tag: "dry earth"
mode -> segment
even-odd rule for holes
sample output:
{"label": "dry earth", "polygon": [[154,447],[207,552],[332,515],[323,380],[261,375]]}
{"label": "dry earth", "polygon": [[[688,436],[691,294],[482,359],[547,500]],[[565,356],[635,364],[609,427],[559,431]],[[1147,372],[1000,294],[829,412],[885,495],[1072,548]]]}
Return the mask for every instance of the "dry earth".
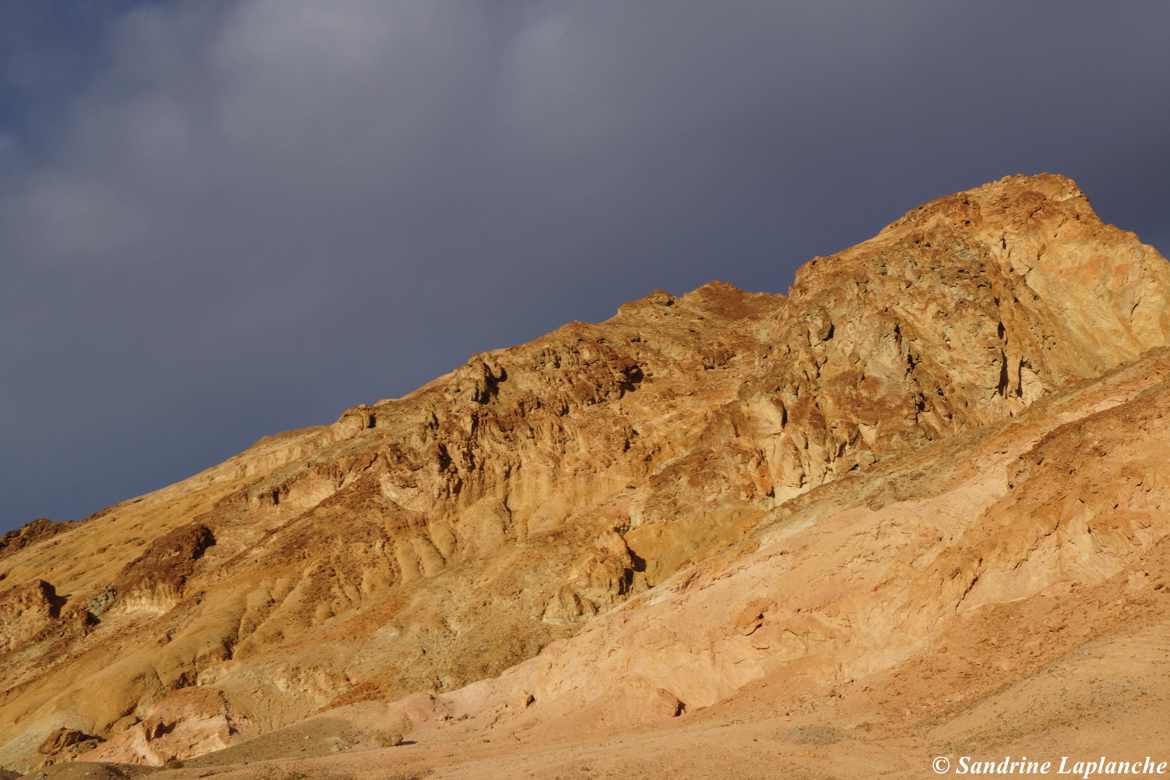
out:
{"label": "dry earth", "polygon": [[1170,350],[1170,265],[1131,234],[1101,223],[1073,181],[1048,175],[1008,178],[920,206],[860,246],[805,264],[787,296],[746,293],[716,282],[679,298],[656,292],[600,324],[572,323],[532,343],[481,355],[405,397],[348,409],[335,424],[272,436],[208,472],[70,524],[37,523],[0,540],[0,766],[40,777],[503,777],[927,777],[932,756],[1142,756],[1166,749],[1170,703]]}

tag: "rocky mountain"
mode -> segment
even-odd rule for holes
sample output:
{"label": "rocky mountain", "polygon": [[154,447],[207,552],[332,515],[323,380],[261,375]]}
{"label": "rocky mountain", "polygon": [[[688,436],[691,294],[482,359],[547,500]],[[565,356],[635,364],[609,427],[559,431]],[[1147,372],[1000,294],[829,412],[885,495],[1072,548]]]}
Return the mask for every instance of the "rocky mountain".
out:
{"label": "rocky mountain", "polygon": [[920,777],[923,722],[947,740],[995,746],[996,713],[1052,697],[1054,664],[1090,674],[1074,654],[1097,642],[1111,653],[1133,640],[1152,666],[1170,646],[1132,638],[1170,620],[1164,537],[1170,529],[1165,411],[1170,403],[1170,265],[1151,247],[1098,219],[1085,196],[1067,177],[1013,176],[918,207],[864,243],[803,265],[787,295],[749,293],[715,282],[680,297],[656,291],[600,324],[572,323],[527,344],[482,354],[404,397],[349,408],[336,423],[279,434],[192,478],[67,525],[42,521],[0,541],[0,766],[20,771],[78,760],[158,766],[170,761],[243,778],[262,760],[272,776],[386,777],[386,770],[486,777],[577,771],[644,774],[751,775],[761,767],[720,747],[768,734],[778,759],[848,777],[869,760]]}

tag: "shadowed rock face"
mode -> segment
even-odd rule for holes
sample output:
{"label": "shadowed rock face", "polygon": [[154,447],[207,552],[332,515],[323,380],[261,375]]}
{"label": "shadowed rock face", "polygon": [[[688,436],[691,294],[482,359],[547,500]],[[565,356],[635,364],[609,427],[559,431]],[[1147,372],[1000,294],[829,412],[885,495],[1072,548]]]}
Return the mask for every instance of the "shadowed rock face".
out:
{"label": "shadowed rock face", "polygon": [[[661,291],[625,305],[601,324],[573,323],[527,344],[480,355],[405,397],[354,407],[333,424],[279,434],[192,478],[118,506],[70,530],[0,553],[0,614],[9,614],[0,641],[0,765],[27,767],[55,757],[37,749],[62,728],[102,739],[88,757],[152,763],[199,754],[286,726],[330,707],[455,688],[502,673],[633,597],[649,600],[672,575],[737,543],[757,527],[807,500],[807,492],[847,474],[861,479],[891,458],[1019,416],[1032,404],[1117,367],[1170,340],[1170,266],[1133,235],[1101,223],[1073,181],[1048,175],[1008,178],[920,206],[863,244],[802,266],[788,295],[749,293],[715,282],[678,298]],[[774,631],[775,599],[762,592],[735,617],[737,642],[779,647],[781,657],[813,634]],[[680,714],[688,703],[724,695],[742,680],[734,675],[680,698],[662,685],[631,684],[651,709]],[[921,574],[937,592],[961,582],[969,604],[978,602],[991,574],[972,582],[930,569]],[[953,569],[1017,552],[984,550],[975,538]],[[846,660],[859,668],[880,663],[860,650]]]}

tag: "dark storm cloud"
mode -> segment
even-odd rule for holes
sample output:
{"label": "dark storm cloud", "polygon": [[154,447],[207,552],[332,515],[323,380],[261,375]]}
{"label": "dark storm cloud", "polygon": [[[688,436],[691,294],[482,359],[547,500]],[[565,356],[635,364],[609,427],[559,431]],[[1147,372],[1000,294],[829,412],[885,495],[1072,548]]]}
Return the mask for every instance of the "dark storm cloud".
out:
{"label": "dark storm cloud", "polygon": [[1164,3],[682,2],[480,3],[248,0],[236,3],[151,4],[86,18],[30,19],[21,4],[1,5],[0,27],[25,33],[2,38],[6,78],[0,102],[0,528],[40,516],[75,517],[208,466],[269,432],[332,419],[348,404],[401,394],[478,351],[529,339],[567,320],[605,318],[622,302],[660,286],[680,292],[717,277],[754,289],[784,290],[797,263],[858,241],[925,199],[1018,171],[1056,170],[1077,177],[1103,215],[1165,248],[1170,242],[1164,208],[1170,201],[1170,6]]}

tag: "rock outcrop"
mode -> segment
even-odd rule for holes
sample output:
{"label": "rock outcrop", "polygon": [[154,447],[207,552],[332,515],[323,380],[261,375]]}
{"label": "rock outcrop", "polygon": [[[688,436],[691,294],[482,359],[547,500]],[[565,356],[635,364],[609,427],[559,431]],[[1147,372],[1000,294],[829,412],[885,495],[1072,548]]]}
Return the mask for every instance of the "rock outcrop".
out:
{"label": "rock outcrop", "polygon": [[[534,718],[618,725],[681,718],[773,675],[844,681],[885,673],[992,605],[1034,597],[1063,582],[1102,588],[1159,548],[1162,530],[1129,484],[1158,478],[1117,453],[1125,424],[1157,438],[1159,364],[1147,363],[1142,400],[1094,399],[1135,419],[1089,423],[1063,433],[1053,414],[1082,418],[1086,382],[1120,382],[1118,370],[1170,342],[1170,265],[1133,235],[1101,223],[1074,182],[1058,175],[1008,178],[916,208],[866,243],[802,266],[788,295],[749,293],[715,282],[681,297],[655,291],[601,324],[571,323],[531,343],[483,354],[404,397],[353,407],[333,424],[272,436],[217,467],[0,555],[0,678],[0,765],[27,768],[44,760],[37,748],[63,729],[100,738],[88,757],[154,765],[236,745],[330,711],[422,694],[442,698],[451,717]],[[1053,518],[1051,484],[1068,486],[1065,460],[1098,447],[1111,454],[1083,508]],[[982,468],[1011,470],[1010,487],[996,473],[930,500],[932,467],[953,486],[977,456]],[[907,501],[924,517],[950,518],[949,525],[906,521]],[[1110,500],[1130,508],[1124,518],[1099,512]],[[1054,533],[1053,528],[1090,532],[1092,543]],[[572,692],[604,682],[600,699]],[[603,647],[637,648],[606,656]],[[1043,443],[1028,438],[1047,425]]]}
{"label": "rock outcrop", "polygon": [[0,652],[12,650],[24,644],[49,627],[60,615],[60,610],[65,599],[58,595],[53,585],[42,580],[36,580],[0,592]]}

